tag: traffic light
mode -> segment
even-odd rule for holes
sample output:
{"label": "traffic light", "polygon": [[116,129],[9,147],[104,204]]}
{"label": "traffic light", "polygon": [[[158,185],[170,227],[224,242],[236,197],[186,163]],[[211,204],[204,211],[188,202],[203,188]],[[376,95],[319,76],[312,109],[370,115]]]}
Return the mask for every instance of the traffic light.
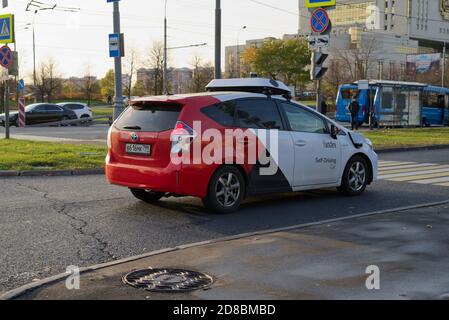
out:
{"label": "traffic light", "polygon": [[318,52],[312,52],[311,65],[311,80],[318,80],[322,78],[325,74],[327,72],[328,68],[323,67],[324,62],[325,62],[329,55],[324,53]]}

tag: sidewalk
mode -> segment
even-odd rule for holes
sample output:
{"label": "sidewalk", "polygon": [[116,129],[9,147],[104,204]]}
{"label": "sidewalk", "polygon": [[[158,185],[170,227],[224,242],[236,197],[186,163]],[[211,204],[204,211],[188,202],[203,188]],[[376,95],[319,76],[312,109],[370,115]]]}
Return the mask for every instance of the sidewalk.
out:
{"label": "sidewalk", "polygon": [[[17,299],[254,299],[258,300],[271,299],[438,299],[449,298],[449,204],[437,207],[424,208],[353,219],[289,231],[246,237],[240,239],[204,244],[112,266],[81,274],[81,290],[70,291],[66,289],[64,280],[35,289],[22,295]],[[131,270],[151,267],[180,268],[203,272],[213,276],[215,282],[209,290],[180,294],[167,293],[161,294],[133,288],[122,283],[122,277]],[[368,277],[364,270],[371,265],[377,265],[380,269],[380,290],[366,290],[365,283]]]}

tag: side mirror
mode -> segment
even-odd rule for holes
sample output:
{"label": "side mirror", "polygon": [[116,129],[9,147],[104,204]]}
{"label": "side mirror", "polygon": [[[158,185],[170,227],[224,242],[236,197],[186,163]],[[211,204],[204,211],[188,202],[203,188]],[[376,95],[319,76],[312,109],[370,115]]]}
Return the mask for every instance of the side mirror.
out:
{"label": "side mirror", "polygon": [[330,134],[333,139],[338,139],[338,135],[340,131],[333,123],[331,126],[330,132],[331,130]]}

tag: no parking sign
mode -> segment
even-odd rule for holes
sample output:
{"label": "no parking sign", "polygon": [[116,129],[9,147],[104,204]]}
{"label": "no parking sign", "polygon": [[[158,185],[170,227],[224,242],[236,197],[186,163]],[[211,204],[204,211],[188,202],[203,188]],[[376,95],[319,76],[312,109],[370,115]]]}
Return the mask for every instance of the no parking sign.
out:
{"label": "no parking sign", "polygon": [[3,67],[8,69],[11,65],[13,61],[13,54],[11,50],[8,46],[4,46],[0,48],[0,65],[4,66]]}

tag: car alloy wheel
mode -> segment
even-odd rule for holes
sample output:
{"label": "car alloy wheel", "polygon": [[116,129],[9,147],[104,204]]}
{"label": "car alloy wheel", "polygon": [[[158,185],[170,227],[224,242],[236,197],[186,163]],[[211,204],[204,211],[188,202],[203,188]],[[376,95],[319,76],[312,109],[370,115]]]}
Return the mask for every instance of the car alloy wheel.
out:
{"label": "car alloy wheel", "polygon": [[224,207],[230,207],[234,206],[239,199],[241,191],[241,186],[239,180],[235,174],[229,172],[222,175],[217,181],[215,188],[215,193],[217,201]]}
{"label": "car alloy wheel", "polygon": [[364,188],[366,181],[366,172],[365,165],[362,163],[357,161],[352,164],[350,169],[349,172],[349,185],[352,191],[354,192],[358,192]]}

